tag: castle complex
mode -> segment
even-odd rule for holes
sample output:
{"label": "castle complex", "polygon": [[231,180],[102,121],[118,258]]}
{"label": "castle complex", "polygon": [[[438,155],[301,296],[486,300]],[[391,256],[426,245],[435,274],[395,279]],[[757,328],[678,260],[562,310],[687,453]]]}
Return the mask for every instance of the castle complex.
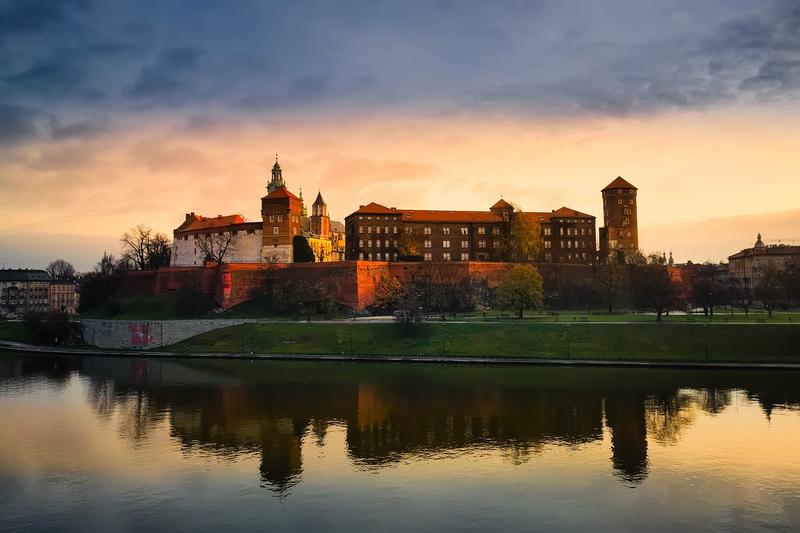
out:
{"label": "castle complex", "polygon": [[[386,206],[373,202],[362,206],[346,218],[346,249],[345,256],[346,260],[395,261],[406,255],[418,255],[427,261],[497,261],[501,243],[502,227],[514,216],[523,216],[539,226],[543,246],[540,261],[549,263],[592,264],[597,258],[596,218],[566,206],[546,212],[515,212],[515,207],[501,199],[486,211],[456,211],[401,209]],[[604,207],[604,225],[600,230],[600,257],[605,257],[613,250],[638,250],[636,187],[618,176],[602,192]],[[409,249],[413,249],[415,253],[409,254]]]}
{"label": "castle complex", "polygon": [[256,263],[269,262],[290,263],[295,261],[294,250],[299,239],[304,240],[312,250],[315,261],[325,262],[344,260],[344,227],[341,222],[331,221],[328,214],[328,207],[320,192],[312,206],[312,214],[308,217],[301,191],[298,197],[288,189],[276,156],[267,187],[267,195],[261,199],[261,222],[247,222],[242,215],[237,214],[225,216],[207,217],[188,212],[184,221],[173,233],[174,237],[171,266],[199,266],[209,259],[230,263]]}

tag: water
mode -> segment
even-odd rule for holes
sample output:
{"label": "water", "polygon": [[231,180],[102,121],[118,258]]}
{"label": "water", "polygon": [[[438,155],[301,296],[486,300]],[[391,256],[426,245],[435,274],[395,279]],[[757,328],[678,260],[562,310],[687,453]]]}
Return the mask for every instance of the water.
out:
{"label": "water", "polygon": [[797,530],[800,526],[800,373],[579,368],[488,367],[132,359],[0,355],[0,529],[63,531],[178,530],[378,530],[417,531],[557,529],[580,531],[660,530]]}

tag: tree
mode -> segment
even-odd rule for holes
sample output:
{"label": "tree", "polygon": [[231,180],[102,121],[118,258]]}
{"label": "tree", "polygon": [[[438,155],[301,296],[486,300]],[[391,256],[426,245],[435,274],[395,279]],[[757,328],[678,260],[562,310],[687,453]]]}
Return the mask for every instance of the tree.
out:
{"label": "tree", "polygon": [[518,310],[518,317],[522,319],[524,310],[534,308],[541,308],[543,300],[543,283],[542,278],[537,269],[530,265],[517,265],[509,272],[499,289],[498,298],[500,307]]}
{"label": "tree", "polygon": [[524,262],[538,260],[542,249],[542,242],[539,224],[531,217],[525,215],[519,208],[509,204],[508,208],[498,209],[496,212],[501,219],[499,245],[497,252],[497,257],[500,261],[509,262]]}
{"label": "tree", "polygon": [[777,267],[771,262],[767,262],[761,270],[760,277],[754,291],[757,298],[761,299],[763,308],[767,310],[769,318],[771,318],[774,310],[782,295],[781,278],[781,274]]}
{"label": "tree", "polygon": [[715,277],[715,265],[710,264],[700,265],[697,269],[696,269],[690,285],[689,295],[692,305],[702,307],[705,316],[714,315],[714,311],[717,306],[725,303],[728,299],[728,292],[722,280]]}
{"label": "tree", "polygon": [[800,305],[800,261],[796,260],[786,265],[780,276],[780,283],[783,289],[785,298],[788,304]]}
{"label": "tree", "polygon": [[140,270],[154,269],[169,265],[171,245],[167,236],[161,233],[156,233],[147,226],[140,224],[121,235],[120,239],[123,257],[130,261],[134,268]]}
{"label": "tree", "polygon": [[202,234],[195,237],[195,241],[199,250],[203,253],[205,258],[210,258],[219,264],[223,263],[226,256],[236,250],[238,241],[238,234],[231,231],[221,231]]}
{"label": "tree", "polygon": [[294,262],[298,263],[303,262],[315,262],[315,255],[306,238],[297,234],[293,239],[293,254]]}
{"label": "tree", "polygon": [[621,266],[617,264],[616,258],[611,255],[604,261],[594,273],[593,284],[596,292],[599,297],[607,307],[608,313],[613,313],[613,308],[617,301],[624,281],[624,272]]}
{"label": "tree", "polygon": [[421,245],[419,240],[409,233],[403,232],[398,239],[398,254],[400,258],[407,259],[411,258],[415,259],[422,258]]}
{"label": "tree", "polygon": [[93,271],[83,276],[80,286],[80,312],[84,312],[113,298],[121,282],[121,273],[130,269],[130,262],[125,258],[117,259],[111,254],[104,253],[102,257],[95,266]]}
{"label": "tree", "polygon": [[674,307],[677,301],[678,295],[677,284],[673,281],[666,267],[659,265],[638,266],[634,272],[633,281],[635,300],[639,308],[653,310],[656,314],[657,321],[661,321],[663,313]]}
{"label": "tree", "polygon": [[58,259],[49,263],[45,270],[53,279],[64,280],[74,279],[76,275],[75,267],[69,262],[63,259]]}
{"label": "tree", "polygon": [[395,309],[400,302],[405,298],[409,290],[407,286],[397,278],[382,276],[376,285],[374,295],[374,306],[379,309],[390,310]]}

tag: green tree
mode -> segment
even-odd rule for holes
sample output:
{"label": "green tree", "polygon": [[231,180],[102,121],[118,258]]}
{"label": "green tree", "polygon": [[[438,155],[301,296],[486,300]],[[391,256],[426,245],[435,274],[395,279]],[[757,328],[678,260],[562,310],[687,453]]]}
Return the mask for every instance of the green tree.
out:
{"label": "green tree", "polygon": [[390,310],[395,309],[400,302],[405,298],[408,292],[408,287],[398,279],[393,277],[382,276],[376,285],[374,295],[374,307],[379,309]]}
{"label": "green tree", "polygon": [[420,242],[415,236],[404,231],[400,236],[398,240],[398,253],[400,258],[422,258],[422,250]]}
{"label": "green tree", "polygon": [[499,245],[496,256],[500,261],[509,262],[521,262],[536,261],[541,257],[542,243],[540,226],[532,217],[525,214],[520,209],[509,204],[507,208],[498,210],[497,213],[501,220]]}
{"label": "green tree", "polygon": [[640,309],[653,310],[656,314],[656,320],[661,321],[664,312],[674,308],[678,299],[678,288],[665,267],[661,265],[648,265],[636,267],[633,276],[633,285],[635,298],[637,305]]}
{"label": "green tree", "polygon": [[507,275],[498,292],[498,300],[501,308],[517,310],[519,319],[523,317],[524,310],[541,308],[543,304],[543,283],[542,278],[537,269],[530,265],[516,265]]}

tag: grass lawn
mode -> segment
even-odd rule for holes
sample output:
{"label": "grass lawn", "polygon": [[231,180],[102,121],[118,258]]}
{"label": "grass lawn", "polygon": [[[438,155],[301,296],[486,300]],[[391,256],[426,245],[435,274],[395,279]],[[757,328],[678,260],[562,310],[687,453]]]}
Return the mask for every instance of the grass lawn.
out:
{"label": "grass lawn", "polygon": [[278,353],[287,354],[325,354],[455,356],[476,356],[681,361],[800,362],[800,325],[794,326],[716,324],[707,326],[700,324],[641,323],[625,325],[615,324],[564,324],[508,321],[499,323],[450,324],[444,323],[425,323],[409,329],[393,324],[250,324],[221,329],[203,334],[168,348],[180,352]]}
{"label": "grass lawn", "polygon": [[81,314],[81,318],[110,319],[159,320],[196,318],[218,316],[216,315],[208,316],[216,305],[210,296],[198,293],[186,294],[177,292],[161,295],[145,294],[119,297],[108,301]]}
{"label": "grass lawn", "polygon": [[[771,318],[766,311],[756,310],[746,314],[738,310],[732,314],[728,311],[717,310],[714,316],[705,316],[701,313],[688,315],[684,314],[663,315],[662,321],[683,323],[687,322],[708,323],[796,323],[800,324],[800,312],[784,312],[776,311]],[[602,310],[565,310],[557,312],[526,311],[524,315],[525,319],[543,322],[555,321],[560,322],[652,322],[656,319],[654,314],[648,314],[629,312],[614,312],[610,314]],[[485,314],[486,319],[516,320],[516,316],[511,312],[493,310]],[[483,313],[469,313],[461,315],[465,318],[484,319]]]}

